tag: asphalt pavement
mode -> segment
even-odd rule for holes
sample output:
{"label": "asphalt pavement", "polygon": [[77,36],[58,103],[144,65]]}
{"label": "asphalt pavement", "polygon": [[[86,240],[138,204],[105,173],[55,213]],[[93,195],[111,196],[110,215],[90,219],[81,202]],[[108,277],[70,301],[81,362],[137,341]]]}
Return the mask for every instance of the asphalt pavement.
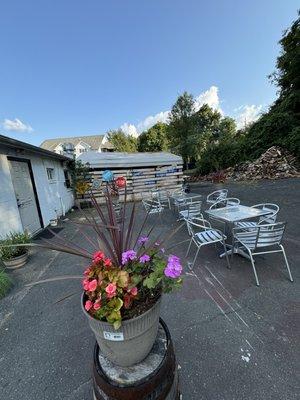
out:
{"label": "asphalt pavement", "polygon": [[[215,185],[208,183],[194,184],[190,189],[205,196],[216,188],[227,187],[230,196],[240,198],[242,204],[249,205],[265,202],[274,202],[280,206],[279,220],[288,222],[284,243],[294,279],[294,283],[289,282],[282,256],[278,254],[257,257],[256,265],[261,287],[256,287],[250,262],[237,255],[233,257],[231,270],[226,269],[226,261],[217,257],[222,250],[213,246],[201,250],[193,272],[186,268],[188,260],[184,261],[186,275],[182,289],[174,294],[164,296],[161,313],[170,330],[174,342],[179,369],[183,400],[288,400],[299,399],[300,393],[299,349],[300,325],[299,315],[300,271],[300,179],[287,179],[254,183],[230,183]],[[86,264],[84,259],[50,250],[32,250],[28,264],[18,271],[11,272],[15,284],[9,295],[0,301],[0,398],[4,400],[91,400],[91,368],[94,339],[80,308],[80,283],[75,280],[53,282],[32,287],[24,286],[28,283],[57,276],[81,274]],[[82,244],[84,239],[73,223],[66,221],[59,224],[63,228],[59,234]],[[166,211],[157,223],[157,230],[165,230],[172,225],[176,226],[176,215],[171,211]],[[186,242],[173,247],[172,251],[184,259]],[[172,239],[175,244],[188,238],[184,228]],[[80,219],[79,212],[68,214],[69,220]]]}

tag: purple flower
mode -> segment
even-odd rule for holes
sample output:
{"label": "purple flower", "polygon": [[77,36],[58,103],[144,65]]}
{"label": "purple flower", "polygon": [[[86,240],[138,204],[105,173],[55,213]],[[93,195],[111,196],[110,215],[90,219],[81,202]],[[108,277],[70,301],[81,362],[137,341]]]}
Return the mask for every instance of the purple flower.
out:
{"label": "purple flower", "polygon": [[137,253],[133,250],[128,250],[122,253],[122,265],[126,264],[129,261],[135,260],[136,259],[136,255]]}
{"label": "purple flower", "polygon": [[149,239],[147,236],[142,236],[138,239],[138,243],[141,245],[145,244]]}
{"label": "purple flower", "polygon": [[181,275],[182,271],[182,267],[180,263],[180,259],[176,256],[174,255],[169,255],[167,266],[164,271],[165,276],[166,276],[173,279],[177,278]]}
{"label": "purple flower", "polygon": [[150,261],[150,256],[146,254],[144,254],[144,255],[140,257],[139,261],[142,263],[146,263],[146,262]]}

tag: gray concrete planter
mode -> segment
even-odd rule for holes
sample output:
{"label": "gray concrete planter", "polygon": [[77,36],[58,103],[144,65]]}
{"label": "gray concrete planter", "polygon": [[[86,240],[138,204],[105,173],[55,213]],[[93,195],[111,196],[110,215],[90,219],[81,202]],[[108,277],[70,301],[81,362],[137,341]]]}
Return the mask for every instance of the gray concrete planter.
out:
{"label": "gray concrete planter", "polygon": [[9,269],[17,269],[21,267],[26,264],[28,257],[29,254],[27,250],[26,253],[20,256],[13,258],[9,260],[3,260],[3,262],[6,268]]}
{"label": "gray concrete planter", "polygon": [[83,294],[81,300],[82,309],[88,320],[90,326],[95,335],[97,341],[101,351],[108,359],[117,365],[125,367],[133,365],[143,360],[149,353],[156,339],[159,323],[159,319],[161,299],[156,302],[153,307],[143,314],[135,318],[129,320],[123,321],[120,329],[114,330],[113,326],[106,322],[100,321],[90,316],[83,307]]}

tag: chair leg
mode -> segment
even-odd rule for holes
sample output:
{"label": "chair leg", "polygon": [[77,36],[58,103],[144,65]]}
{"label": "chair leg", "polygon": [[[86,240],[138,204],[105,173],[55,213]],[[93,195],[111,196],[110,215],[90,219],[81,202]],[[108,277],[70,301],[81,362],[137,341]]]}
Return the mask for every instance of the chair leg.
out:
{"label": "chair leg", "polygon": [[222,240],[222,242],[224,249],[226,259],[227,263],[227,268],[230,269],[231,269],[231,266],[229,261],[229,257],[228,257],[226,245],[224,240]]}
{"label": "chair leg", "polygon": [[281,244],[280,247],[282,250],[283,255],[285,260],[286,265],[289,275],[290,281],[293,282],[293,278],[291,273],[288,261],[286,255],[284,248]]}
{"label": "chair leg", "polygon": [[192,268],[193,268],[197,258],[200,248],[200,245],[197,250],[192,264]]}
{"label": "chair leg", "polygon": [[248,254],[249,253],[252,265],[254,274],[255,276],[257,286],[259,286],[259,282],[256,270],[254,261],[253,257],[251,253],[252,252],[248,250]]}
{"label": "chair leg", "polygon": [[189,253],[192,242],[192,238],[191,238],[187,251],[185,257],[187,257]]}

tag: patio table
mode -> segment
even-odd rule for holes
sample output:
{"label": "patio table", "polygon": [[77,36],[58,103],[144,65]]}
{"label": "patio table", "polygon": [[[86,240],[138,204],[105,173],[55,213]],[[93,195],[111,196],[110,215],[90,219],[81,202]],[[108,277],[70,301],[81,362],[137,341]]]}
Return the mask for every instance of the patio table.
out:
{"label": "patio table", "polygon": [[177,193],[173,195],[170,196],[170,197],[173,201],[174,211],[175,209],[175,202],[179,203],[177,205],[178,209],[180,208],[178,207],[184,206],[188,203],[195,201],[201,201],[203,196],[197,193],[189,192],[191,193],[187,193],[183,192],[185,193]]}
{"label": "patio table", "polygon": [[[235,222],[256,218],[270,214],[273,211],[265,209],[265,210],[242,205],[236,206],[231,206],[214,209],[205,211],[207,214],[217,220],[219,220],[225,223],[225,233],[227,237],[227,242],[230,241],[232,242],[232,231]],[[235,253],[237,253],[247,258],[250,258],[247,254],[240,249],[235,249]],[[232,244],[226,242],[226,246],[230,249],[227,251],[227,255],[232,253]],[[220,255],[220,257],[224,257],[226,254],[225,252]]]}
{"label": "patio table", "polygon": [[189,193],[177,193],[170,196],[171,199],[176,200],[179,198],[182,198],[188,200],[192,200],[194,199],[201,200],[203,196],[200,194],[191,192]]}

